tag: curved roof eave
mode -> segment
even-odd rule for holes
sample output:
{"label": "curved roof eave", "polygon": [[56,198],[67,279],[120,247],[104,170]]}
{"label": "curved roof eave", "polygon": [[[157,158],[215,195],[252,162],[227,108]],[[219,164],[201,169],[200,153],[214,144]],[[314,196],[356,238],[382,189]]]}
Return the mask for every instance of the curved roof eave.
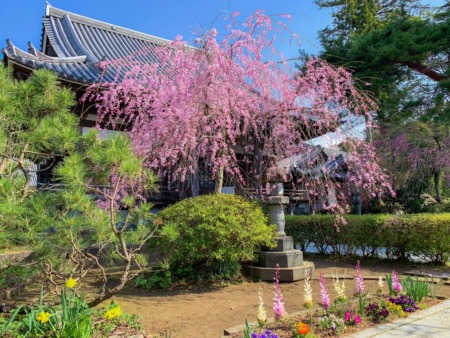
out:
{"label": "curved roof eave", "polygon": [[[50,57],[39,52],[35,54],[28,53],[15,46],[9,39],[7,42],[7,47],[0,50],[8,61],[21,66],[31,71],[39,69],[46,69],[55,71],[60,79],[66,81],[71,82],[85,86],[97,81],[99,77],[98,73],[89,68],[84,62],[87,58],[82,56],[65,58]],[[32,46],[29,51],[33,51]]]}

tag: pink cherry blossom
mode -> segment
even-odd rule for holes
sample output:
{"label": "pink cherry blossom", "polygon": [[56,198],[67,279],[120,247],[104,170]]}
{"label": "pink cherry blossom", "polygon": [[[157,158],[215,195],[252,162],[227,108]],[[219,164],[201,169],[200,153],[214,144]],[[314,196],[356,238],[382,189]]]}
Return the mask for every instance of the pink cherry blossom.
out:
{"label": "pink cherry blossom", "polygon": [[[205,172],[213,180],[222,169],[236,188],[260,186],[264,171],[276,165],[279,160],[299,155],[307,157],[317,151],[317,147],[309,146],[308,140],[336,129],[342,123],[341,112],[350,112],[355,115],[369,115],[377,109],[376,104],[363,92],[356,89],[350,73],[342,68],[336,68],[319,59],[310,59],[300,70],[292,66],[284,56],[274,48],[273,41],[283,33],[289,33],[290,16],[281,16],[279,23],[261,11],[257,11],[239,26],[237,13],[231,15],[228,34],[219,41],[220,33],[213,29],[195,40],[195,48],[189,46],[179,37],[164,47],[152,47],[151,56],[148,50],[136,51],[141,56],[148,56],[149,63],[140,64],[135,56],[111,62],[103,62],[100,66],[103,70],[117,74],[116,81],[109,83],[104,82],[91,86],[83,100],[94,101],[99,115],[98,126],[121,129],[127,126],[135,153],[146,158],[146,165],[171,182],[188,182],[200,171]],[[319,170],[318,174],[298,177],[294,183],[298,186],[308,186],[310,201],[317,200],[323,192],[336,191],[335,203],[322,202],[324,208],[339,215],[349,211],[349,197],[353,188],[362,188],[371,196],[381,196],[387,192],[392,193],[387,175],[380,166],[373,145],[364,141],[348,139],[345,146],[348,155],[346,159],[347,180],[343,183],[332,177],[333,168],[326,168],[321,159],[313,156],[302,165],[305,170]]]}

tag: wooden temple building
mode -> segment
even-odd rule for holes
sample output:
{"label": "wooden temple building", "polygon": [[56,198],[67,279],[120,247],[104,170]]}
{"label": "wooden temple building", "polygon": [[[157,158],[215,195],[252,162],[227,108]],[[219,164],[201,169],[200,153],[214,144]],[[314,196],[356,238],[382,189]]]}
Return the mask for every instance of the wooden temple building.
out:
{"label": "wooden temple building", "polygon": [[[101,62],[107,60],[115,60],[135,55],[143,64],[158,62],[156,55],[152,53],[156,48],[166,45],[169,41],[164,39],[113,25],[61,10],[47,5],[42,27],[41,45],[39,49],[35,48],[32,43],[28,43],[28,50],[25,51],[15,46],[12,41],[7,40],[7,46],[2,51],[5,65],[12,68],[14,77],[20,80],[28,77],[32,71],[39,69],[46,69],[56,72],[63,85],[70,87],[76,92],[78,99],[84,93],[87,86],[100,81],[109,82],[114,81],[117,75],[114,71],[109,69],[105,70],[100,67]],[[80,116],[80,127],[92,127],[95,123],[96,116],[85,114]],[[145,49],[146,53],[135,54],[136,52]]]}
{"label": "wooden temple building", "polygon": [[[122,59],[133,55],[134,59],[144,64],[158,62],[155,51],[162,46],[166,45],[169,41],[164,39],[96,20],[59,9],[47,4],[42,23],[41,45],[37,49],[30,41],[26,51],[15,46],[12,41],[7,40],[6,47],[2,49],[4,66],[12,68],[13,77],[19,80],[25,80],[34,70],[43,69],[54,71],[63,85],[73,89],[78,103],[89,85],[102,81],[109,82],[119,79],[121,75],[110,69],[103,69],[100,65],[102,61]],[[80,134],[86,133],[88,129],[96,126],[97,117],[95,111],[85,109],[79,103],[73,110],[79,117],[79,128]],[[178,192],[163,185],[158,196],[152,196],[156,203],[166,204],[171,203],[179,199]],[[37,186],[47,186],[52,183],[52,172],[51,167],[43,171],[37,170]],[[47,163],[41,163],[42,167],[48,167]],[[145,49],[146,53],[135,53]],[[113,133],[112,130],[105,133]]]}

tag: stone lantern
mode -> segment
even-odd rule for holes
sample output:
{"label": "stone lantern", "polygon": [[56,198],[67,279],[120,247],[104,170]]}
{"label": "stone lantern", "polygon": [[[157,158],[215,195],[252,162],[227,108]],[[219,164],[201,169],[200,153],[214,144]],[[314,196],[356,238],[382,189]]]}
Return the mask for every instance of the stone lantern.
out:
{"label": "stone lantern", "polygon": [[269,220],[269,224],[274,224],[277,228],[277,233],[276,246],[273,248],[264,248],[258,253],[259,257],[258,266],[249,266],[247,269],[251,276],[256,279],[268,281],[272,281],[275,274],[276,265],[278,264],[280,268],[280,281],[291,282],[299,280],[304,278],[308,269],[312,273],[314,269],[314,263],[303,261],[303,252],[294,248],[294,242],[292,237],[286,235],[285,230],[285,218],[284,209],[289,203],[289,197],[284,196],[284,190],[283,183],[292,181],[292,175],[281,167],[276,167],[268,170],[265,175],[264,179],[266,186],[266,195],[264,198],[263,203],[268,206]]}
{"label": "stone lantern", "polygon": [[285,218],[284,209],[289,203],[289,198],[284,195],[284,187],[283,183],[291,181],[293,177],[284,168],[276,167],[267,171],[264,180],[266,184],[266,195],[263,203],[268,206],[269,214],[269,224],[275,224],[277,227],[277,231],[279,238],[283,238],[286,236],[285,229]]}

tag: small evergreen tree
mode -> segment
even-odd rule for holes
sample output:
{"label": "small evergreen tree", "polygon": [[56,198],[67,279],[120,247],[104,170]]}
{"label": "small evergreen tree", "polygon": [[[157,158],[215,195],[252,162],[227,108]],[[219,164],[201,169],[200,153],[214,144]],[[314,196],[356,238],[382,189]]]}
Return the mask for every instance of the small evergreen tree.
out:
{"label": "small evergreen tree", "polygon": [[[26,270],[28,278],[41,267],[49,281],[57,287],[69,276],[80,280],[95,269],[103,285],[99,294],[90,304],[95,305],[122,289],[125,284],[146,268],[146,262],[140,251],[148,239],[152,236],[154,227],[151,223],[150,205],[144,200],[147,192],[155,190],[156,177],[143,166],[141,158],[133,154],[128,137],[122,136],[102,141],[96,131],[80,138],[78,130],[78,119],[70,110],[75,103],[73,93],[60,85],[56,74],[43,70],[34,72],[27,81],[14,81],[8,69],[0,68],[0,249],[26,246],[33,249],[33,271]],[[64,160],[55,168],[57,190],[38,191],[32,183],[38,164],[60,156]],[[117,264],[122,270],[121,280],[107,289],[106,284],[110,277],[105,267]],[[17,274],[26,267],[16,264],[2,266],[2,281],[9,272]]]}
{"label": "small evergreen tree", "polygon": [[[127,283],[147,268],[147,261],[140,251],[156,230],[156,224],[152,223],[151,204],[146,202],[147,193],[157,191],[155,175],[143,165],[143,159],[133,154],[128,137],[122,135],[111,139],[101,140],[97,132],[93,131],[81,138],[79,145],[80,150],[71,154],[57,167],[56,174],[64,188],[58,193],[59,201],[55,234],[49,241],[59,243],[58,247],[68,252],[68,256],[72,263],[69,269],[63,267],[60,260],[46,260],[43,264],[47,277],[56,284],[58,280],[68,275],[81,279],[89,273],[97,276],[102,282],[100,292],[95,299],[91,301],[90,306],[96,305],[122,289]],[[120,267],[121,274],[119,282],[111,281],[107,267]],[[55,257],[62,255],[55,252]]]}
{"label": "small evergreen tree", "polygon": [[32,181],[37,172],[37,164],[42,163],[57,156],[62,156],[74,150],[78,136],[76,116],[69,111],[74,104],[74,95],[70,90],[60,86],[55,74],[44,70],[33,73],[28,80],[19,82],[13,79],[8,69],[1,67],[0,72],[0,238],[2,238],[0,249],[11,246],[32,243],[36,228],[44,224],[45,212],[39,206],[45,196],[36,196]]}

